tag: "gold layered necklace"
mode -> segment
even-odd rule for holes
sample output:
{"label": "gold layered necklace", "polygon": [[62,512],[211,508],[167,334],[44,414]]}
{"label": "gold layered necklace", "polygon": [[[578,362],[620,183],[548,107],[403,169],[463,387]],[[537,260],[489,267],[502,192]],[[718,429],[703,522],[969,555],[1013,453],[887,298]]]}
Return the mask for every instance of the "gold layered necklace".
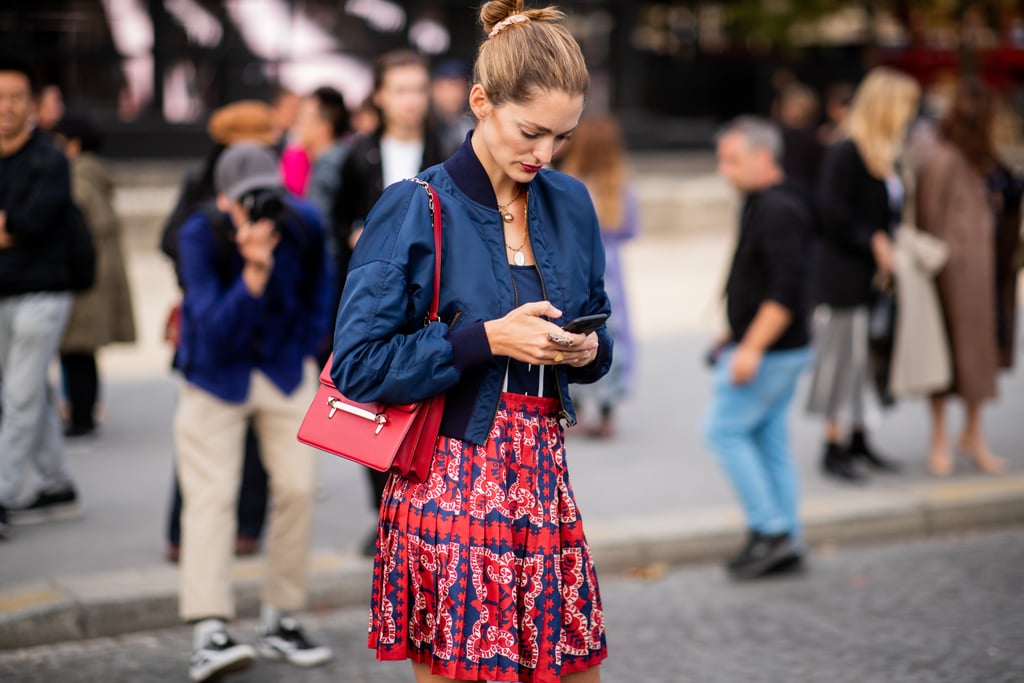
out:
{"label": "gold layered necklace", "polygon": [[[511,252],[513,263],[518,266],[523,266],[525,263],[525,256],[522,251],[526,244],[529,238],[528,223],[528,208],[524,207],[523,218],[524,216],[524,225],[522,241],[518,247],[514,247],[505,240],[506,248]],[[510,223],[513,221],[513,214],[508,210],[508,206],[514,202],[519,194],[518,185],[516,192],[510,200],[505,205],[499,204],[499,210],[505,222]]]}
{"label": "gold layered necklace", "polygon": [[514,218],[508,207],[515,202],[519,195],[521,188],[519,184],[517,183],[513,196],[504,204],[498,202],[498,210],[503,219],[507,223],[511,223]]}

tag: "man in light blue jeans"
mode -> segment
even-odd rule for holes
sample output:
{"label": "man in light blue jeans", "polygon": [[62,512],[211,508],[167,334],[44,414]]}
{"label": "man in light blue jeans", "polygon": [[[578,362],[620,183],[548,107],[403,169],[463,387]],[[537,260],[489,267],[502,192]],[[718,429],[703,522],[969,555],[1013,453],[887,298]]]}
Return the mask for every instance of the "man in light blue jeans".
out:
{"label": "man in light blue jeans", "polygon": [[786,184],[781,165],[781,133],[769,122],[754,118],[740,118],[728,125],[718,137],[719,172],[744,195],[739,237],[726,287],[729,333],[718,345],[712,403],[705,427],[705,441],[720,461],[741,502],[749,531],[747,543],[727,564],[728,571],[736,579],[749,579],[801,565],[803,552],[798,506],[798,478],[790,447],[787,421],[799,374],[808,365],[810,353],[805,306],[805,284],[813,217],[808,200],[796,189]]}
{"label": "man in light blue jeans", "polygon": [[[8,523],[28,523],[79,515],[78,497],[69,472],[53,390],[48,384],[47,369],[56,354],[71,307],[68,226],[71,197],[67,160],[46,135],[35,130],[31,124],[32,96],[30,72],[23,64],[0,61],[0,408],[0,538],[6,538]],[[27,503],[16,507],[30,468],[34,468],[41,479],[41,487]]]}

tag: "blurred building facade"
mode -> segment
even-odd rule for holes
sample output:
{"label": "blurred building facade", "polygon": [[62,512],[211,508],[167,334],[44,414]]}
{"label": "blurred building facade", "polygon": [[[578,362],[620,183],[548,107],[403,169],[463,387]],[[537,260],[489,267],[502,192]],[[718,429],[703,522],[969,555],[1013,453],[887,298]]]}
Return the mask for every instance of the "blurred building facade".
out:
{"label": "blurred building facade", "polygon": [[[472,6],[457,0],[6,0],[0,4],[0,45],[31,58],[41,81],[60,85],[70,106],[91,112],[112,135],[111,156],[194,156],[202,150],[204,118],[218,105],[246,97],[268,97],[279,85],[301,93],[323,84],[335,85],[353,107],[370,91],[370,64],[377,54],[392,47],[411,46],[434,58],[456,57],[471,64],[481,35]],[[570,29],[582,44],[594,77],[589,107],[613,110],[623,118],[632,148],[678,148],[708,145],[710,132],[722,120],[744,112],[769,113],[781,70],[821,91],[836,80],[856,81],[872,64],[889,63],[908,70],[926,85],[945,82],[970,67],[998,88],[1019,111],[1024,103],[1024,1],[934,2],[899,0],[757,2],[753,0],[567,0],[557,3],[570,13]]]}

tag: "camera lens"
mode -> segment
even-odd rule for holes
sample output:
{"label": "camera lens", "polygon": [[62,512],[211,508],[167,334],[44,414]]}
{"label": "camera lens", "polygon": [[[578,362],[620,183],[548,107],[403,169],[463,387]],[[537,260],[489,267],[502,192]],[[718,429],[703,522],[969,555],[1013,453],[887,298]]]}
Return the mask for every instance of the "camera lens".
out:
{"label": "camera lens", "polygon": [[276,222],[283,210],[284,204],[282,196],[276,190],[258,190],[244,196],[241,202],[248,215],[250,222],[256,222],[262,219],[267,219]]}

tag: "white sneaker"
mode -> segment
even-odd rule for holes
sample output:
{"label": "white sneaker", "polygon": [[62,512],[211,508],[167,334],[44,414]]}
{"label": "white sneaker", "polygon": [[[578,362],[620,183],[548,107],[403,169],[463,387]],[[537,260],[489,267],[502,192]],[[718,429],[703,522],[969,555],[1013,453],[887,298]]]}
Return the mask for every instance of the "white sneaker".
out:
{"label": "white sneaker", "polygon": [[284,660],[292,664],[303,667],[310,667],[322,664],[330,660],[333,656],[331,650],[325,646],[317,646],[307,639],[301,627],[296,620],[290,617],[284,617],[278,620],[277,625],[273,630],[263,633],[259,645],[259,652],[261,657],[273,660]]}
{"label": "white sneaker", "polygon": [[248,645],[235,643],[226,630],[218,630],[212,634],[202,648],[193,651],[190,664],[190,677],[193,682],[198,683],[205,681],[216,675],[239,670],[246,668],[252,664],[256,657],[256,652],[252,646]]}

